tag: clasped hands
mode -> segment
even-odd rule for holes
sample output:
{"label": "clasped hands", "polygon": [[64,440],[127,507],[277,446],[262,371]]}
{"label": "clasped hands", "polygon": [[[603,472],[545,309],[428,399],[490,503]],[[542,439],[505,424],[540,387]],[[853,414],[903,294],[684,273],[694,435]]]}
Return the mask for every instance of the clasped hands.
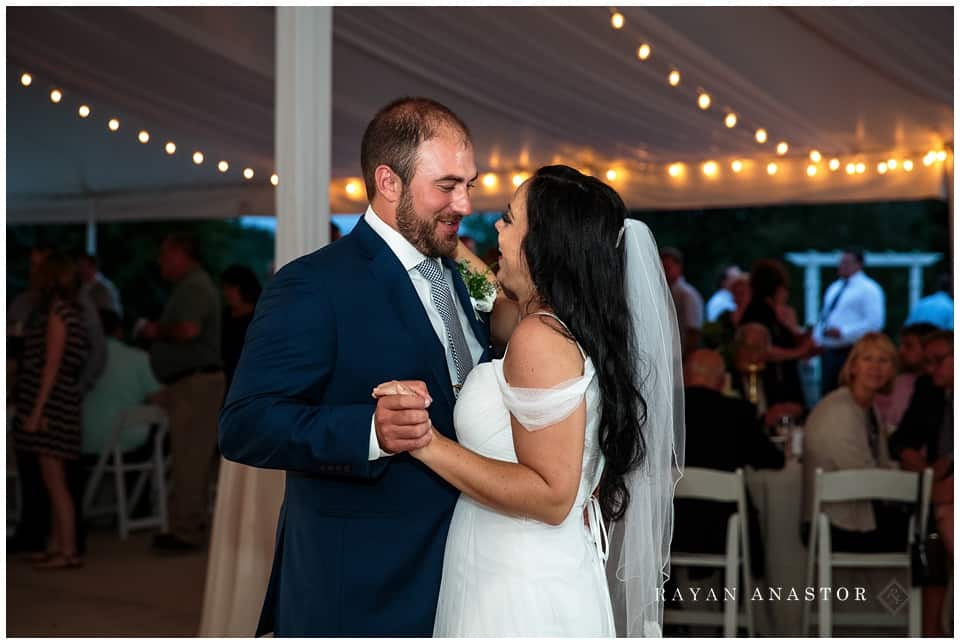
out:
{"label": "clasped hands", "polygon": [[436,431],[433,427],[428,411],[432,399],[424,381],[392,381],[380,384],[372,390],[372,396],[377,402],[374,418],[374,424],[377,437],[381,449],[392,454],[404,452],[415,452],[430,444]]}

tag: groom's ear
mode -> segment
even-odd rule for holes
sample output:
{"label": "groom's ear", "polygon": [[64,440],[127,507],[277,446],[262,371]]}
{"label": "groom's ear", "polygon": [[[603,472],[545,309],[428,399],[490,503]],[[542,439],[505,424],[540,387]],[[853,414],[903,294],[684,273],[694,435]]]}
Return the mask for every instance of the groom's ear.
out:
{"label": "groom's ear", "polygon": [[384,199],[390,203],[395,203],[400,199],[402,192],[402,183],[398,177],[388,165],[379,165],[375,170],[375,181],[377,193],[383,196]]}

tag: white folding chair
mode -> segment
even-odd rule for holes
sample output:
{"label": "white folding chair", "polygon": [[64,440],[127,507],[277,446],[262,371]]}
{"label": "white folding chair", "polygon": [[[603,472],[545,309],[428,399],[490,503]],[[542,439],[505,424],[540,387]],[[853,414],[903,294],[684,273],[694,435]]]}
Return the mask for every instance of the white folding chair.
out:
{"label": "white folding chair", "polygon": [[[696,499],[719,502],[735,502],[738,510],[727,519],[726,554],[671,552],[671,567],[678,566],[722,569],[724,573],[724,589],[736,591],[722,597],[724,604],[722,613],[706,610],[664,609],[664,623],[696,625],[722,625],[724,637],[737,637],[738,626],[745,626],[749,636],[754,636],[753,613],[749,595],[752,585],[745,485],[743,471],[739,467],[735,472],[689,467],[684,470],[675,492],[675,499]],[[739,588],[738,580],[741,567],[743,572],[744,588]],[[739,612],[742,597],[744,612]]]}
{"label": "white folding chair", "polygon": [[[168,430],[169,420],[167,413],[163,408],[151,405],[143,405],[129,408],[120,413],[109,438],[100,455],[85,489],[83,503],[84,513],[88,516],[97,513],[93,503],[103,478],[108,473],[113,473],[116,502],[115,510],[117,518],[120,537],[125,540],[131,530],[155,527],[161,528],[165,533],[168,529],[166,469],[167,460],[164,454],[163,445]],[[148,425],[153,427],[152,437],[153,447],[149,460],[135,462],[126,462],[120,446],[121,435],[128,427]],[[154,500],[154,515],[134,519],[129,516],[144,492],[149,480]],[[124,475],[131,472],[140,473],[128,498]]]}
{"label": "white folding chair", "polygon": [[[932,482],[932,469],[926,468],[921,476],[913,472],[885,469],[863,469],[826,472],[817,467],[814,491],[813,510],[810,530],[806,578],[806,587],[813,587],[815,564],[818,574],[818,587],[832,587],[832,568],[898,568],[911,570],[910,552],[914,537],[914,525],[918,515],[916,507],[910,517],[906,550],[886,553],[868,553],[834,552],[832,548],[829,517],[821,511],[821,504],[869,500],[883,500],[910,503],[916,506],[919,485],[921,505],[919,512],[920,525],[927,526]],[[818,593],[817,602],[818,636],[831,638],[833,625],[871,625],[885,627],[902,625],[904,620],[900,616],[875,613],[845,613],[833,615],[830,593]],[[921,636],[921,588],[910,587],[907,624],[909,637]],[[802,635],[808,635],[811,618],[811,602],[803,602]]]}

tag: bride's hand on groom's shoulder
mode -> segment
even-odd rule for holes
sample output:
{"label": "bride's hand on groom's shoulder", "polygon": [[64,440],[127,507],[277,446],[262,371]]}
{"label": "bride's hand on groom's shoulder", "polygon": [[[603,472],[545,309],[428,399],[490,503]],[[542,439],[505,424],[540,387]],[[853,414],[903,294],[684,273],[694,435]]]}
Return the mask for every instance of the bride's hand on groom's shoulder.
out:
{"label": "bride's hand on groom's shoulder", "polygon": [[377,386],[372,390],[372,397],[377,400],[374,421],[376,436],[381,449],[392,454],[410,451],[425,447],[432,441],[432,424],[427,410],[432,401],[425,383],[418,381],[391,381]]}

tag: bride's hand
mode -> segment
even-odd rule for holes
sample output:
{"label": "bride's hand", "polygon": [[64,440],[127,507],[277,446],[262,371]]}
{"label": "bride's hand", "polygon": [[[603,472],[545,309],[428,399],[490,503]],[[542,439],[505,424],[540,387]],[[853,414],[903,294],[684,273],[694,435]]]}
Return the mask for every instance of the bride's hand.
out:
{"label": "bride's hand", "polygon": [[376,399],[386,396],[395,395],[418,395],[427,402],[427,406],[433,402],[425,383],[421,381],[410,380],[404,381],[399,381],[393,380],[379,385],[374,388],[372,392],[372,397]]}

